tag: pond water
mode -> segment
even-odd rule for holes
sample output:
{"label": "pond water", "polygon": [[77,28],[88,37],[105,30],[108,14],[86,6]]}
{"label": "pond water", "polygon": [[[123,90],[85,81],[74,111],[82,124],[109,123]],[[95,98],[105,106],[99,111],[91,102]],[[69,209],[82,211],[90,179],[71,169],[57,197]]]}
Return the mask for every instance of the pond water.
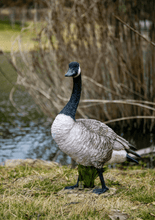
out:
{"label": "pond water", "polygon": [[49,118],[45,118],[41,113],[37,112],[37,107],[27,92],[16,91],[14,99],[17,104],[18,109],[20,105],[21,112],[17,111],[17,109],[13,107],[11,103],[8,98],[8,94],[4,93],[1,93],[0,110],[0,165],[7,159],[24,159],[29,158],[36,159],[53,160],[62,164],[70,164],[71,160],[68,156],[59,151],[58,147],[54,141],[51,136],[51,128],[52,120]]}
{"label": "pond water", "polygon": [[[38,108],[26,91],[17,91],[14,96],[15,103],[16,103],[19,109],[19,106],[21,110],[20,112],[13,106],[9,100],[7,93],[1,93],[0,102],[0,165],[7,159],[24,159],[29,158],[36,159],[53,160],[62,164],[70,164],[72,159],[65,154],[61,152],[54,141],[51,136],[51,129],[52,119],[44,117],[38,110]],[[151,134],[145,134],[136,132],[138,131],[130,132],[132,131],[125,132],[125,134],[121,131],[115,132],[128,140],[128,141],[139,149],[150,147],[150,146],[155,144],[155,135]]]}

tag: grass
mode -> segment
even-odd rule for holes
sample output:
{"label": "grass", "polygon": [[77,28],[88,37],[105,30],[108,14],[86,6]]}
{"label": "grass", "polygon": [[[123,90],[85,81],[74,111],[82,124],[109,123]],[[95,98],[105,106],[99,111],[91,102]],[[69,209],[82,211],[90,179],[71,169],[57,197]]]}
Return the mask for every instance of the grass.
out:
{"label": "grass", "polygon": [[[1,49],[5,52],[10,52],[12,47],[14,51],[19,51],[19,49],[18,42],[14,40],[21,34],[21,32],[22,28],[20,24],[20,22],[15,22],[15,23],[14,27],[11,26],[10,21],[6,21],[0,21],[0,49]],[[21,35],[22,43],[23,41],[23,46],[22,50],[28,50],[33,49],[35,45],[35,41],[32,39],[36,37],[35,36],[33,27],[33,23],[32,22],[30,23],[26,23],[25,29],[26,28],[28,28],[23,31],[25,33]],[[28,26],[31,25],[32,27],[32,28],[30,32]]]}
{"label": "grass", "polygon": [[[1,49],[7,54],[5,55],[10,56],[10,52],[13,45],[13,51],[17,51],[19,50],[17,40],[14,44],[13,42],[16,38],[18,36],[21,34],[21,27],[20,22],[15,22],[13,29],[10,23],[10,21],[4,20],[5,21],[0,21],[0,51]],[[16,72],[9,62],[7,61],[6,57],[2,54],[0,54],[0,91],[3,92],[8,93],[10,92],[13,85],[16,81],[17,77],[17,73]],[[31,33],[29,30],[25,30],[24,33],[24,35],[21,35],[21,38],[24,46],[22,49],[26,48],[27,49],[33,49],[35,45],[35,42],[31,39],[36,37],[35,36],[35,35],[32,28]],[[26,27],[31,24],[27,22]]]}
{"label": "grass", "polygon": [[[10,56],[11,49],[13,49],[13,51],[19,51],[18,42],[14,40],[21,34],[22,47],[21,50],[30,50],[35,48],[36,42],[32,39],[35,39],[35,35],[34,26],[33,22],[27,22],[25,26],[25,28],[28,28],[21,33],[21,30],[22,30],[20,22],[16,21],[14,27],[12,28],[10,21],[6,20],[2,21],[0,21],[0,50],[3,50],[7,56],[11,57]],[[17,73],[11,65],[3,54],[0,54],[0,91],[2,91],[6,93],[10,92],[13,85],[16,81],[17,77]],[[41,29],[42,25],[44,25],[44,23],[37,23],[37,31]],[[31,30],[29,30],[29,28],[28,27],[31,25]],[[17,53],[18,59],[21,59]]]}
{"label": "grass", "polygon": [[21,30],[21,26],[20,22],[16,21],[13,28],[12,28],[11,24],[9,20],[3,20],[5,21],[0,20],[0,31],[2,31],[11,30],[15,32],[20,32]]}
{"label": "grass", "polygon": [[[153,220],[155,215],[155,169],[150,170],[148,169],[142,169],[138,168],[134,170],[127,169],[125,170],[113,169],[107,170],[104,175],[107,186],[111,189],[108,192],[99,196],[90,192],[88,189],[81,190],[67,191],[63,190],[64,186],[75,184],[77,177],[77,169],[70,169],[69,167],[65,166],[60,167],[52,162],[50,166],[44,166],[41,162],[36,165],[23,164],[22,166],[10,167],[0,167],[0,219],[71,219],[69,220],[78,219],[110,219],[109,215],[115,210],[120,210],[120,213],[126,213],[129,219],[148,219]],[[95,185],[100,186],[100,182],[98,178],[95,181]]]}
{"label": "grass", "polygon": [[[6,93],[9,93],[11,89],[16,81],[17,77],[17,73],[16,72],[9,62],[8,61],[6,57],[2,54],[0,54],[0,89],[1,93],[2,91]],[[10,56],[9,54],[6,55]]]}

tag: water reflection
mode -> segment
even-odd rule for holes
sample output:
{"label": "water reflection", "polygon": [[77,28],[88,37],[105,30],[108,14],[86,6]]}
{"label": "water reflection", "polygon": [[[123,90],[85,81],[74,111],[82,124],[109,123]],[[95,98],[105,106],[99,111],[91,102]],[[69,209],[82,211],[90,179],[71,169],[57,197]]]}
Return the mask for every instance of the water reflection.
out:
{"label": "water reflection", "polygon": [[[7,159],[23,159],[30,158],[35,159],[54,160],[62,164],[71,164],[71,158],[61,152],[54,141],[51,136],[51,128],[52,120],[49,118],[44,118],[42,114],[38,111],[38,107],[34,103],[30,96],[25,92],[17,91],[15,95],[15,100],[18,105],[22,108],[22,112],[18,112],[12,105],[8,99],[8,94],[1,93],[0,102],[0,164]],[[130,143],[134,145],[139,149],[145,148],[149,147],[155,143],[155,135],[151,134],[144,134],[135,130],[134,133],[130,131],[123,132],[118,130],[117,133],[127,139]]]}
{"label": "water reflection", "polygon": [[[23,159],[30,158],[35,159],[54,160],[62,164],[69,164],[72,160],[61,152],[57,154],[59,150],[56,144],[52,138],[50,130],[51,130],[51,126],[52,120],[48,118],[44,118],[42,114],[36,111],[37,107],[31,99],[31,97],[25,92],[20,93],[19,90],[14,98],[22,108],[23,112],[18,112],[12,105],[8,99],[8,94],[2,93],[1,100],[3,97],[3,101],[0,101],[0,164],[7,159]],[[28,106],[24,105],[23,100]],[[31,121],[31,117],[33,121]]]}

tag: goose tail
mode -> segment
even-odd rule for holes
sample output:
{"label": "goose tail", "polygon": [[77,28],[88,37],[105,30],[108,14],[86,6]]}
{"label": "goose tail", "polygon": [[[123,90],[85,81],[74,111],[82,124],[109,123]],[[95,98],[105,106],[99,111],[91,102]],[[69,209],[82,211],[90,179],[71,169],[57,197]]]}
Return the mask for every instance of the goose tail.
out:
{"label": "goose tail", "polygon": [[128,154],[129,153],[133,154],[135,156],[140,158],[141,156],[133,150],[129,149],[126,149],[127,154],[126,155],[127,161],[134,162],[138,164],[139,164],[139,162]]}
{"label": "goose tail", "polygon": [[[141,156],[135,151],[133,150],[137,149],[131,144],[123,138],[119,136],[117,136],[116,140],[113,147],[113,153],[112,157],[119,158],[120,162],[125,162],[126,160],[132,162],[134,162],[138,164],[138,160],[134,159],[136,158],[140,158]],[[132,154],[134,156],[132,156],[128,154]],[[122,156],[122,160],[121,158]]]}
{"label": "goose tail", "polygon": [[128,142],[129,147],[135,150],[137,150],[137,148],[133,145],[129,143]]}
{"label": "goose tail", "polygon": [[132,162],[134,162],[138,164],[140,163],[135,159],[129,155],[127,153],[126,155],[127,161]]}
{"label": "goose tail", "polygon": [[142,157],[140,155],[133,150],[131,149],[126,149],[127,152],[132,154],[136,156],[137,157]]}

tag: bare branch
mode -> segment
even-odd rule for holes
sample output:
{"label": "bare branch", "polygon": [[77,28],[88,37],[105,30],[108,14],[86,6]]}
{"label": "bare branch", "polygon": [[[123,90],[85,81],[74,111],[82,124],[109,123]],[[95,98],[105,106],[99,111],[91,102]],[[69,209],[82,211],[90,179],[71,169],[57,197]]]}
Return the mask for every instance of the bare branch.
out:
{"label": "bare branch", "polygon": [[137,34],[147,42],[152,45],[155,46],[155,43],[149,40],[141,34],[136,30],[122,20],[117,16],[114,14],[112,15],[123,24],[126,26],[135,33]]}
{"label": "bare branch", "polygon": [[124,117],[111,120],[106,121],[103,123],[108,124],[114,122],[122,121],[125,120],[138,119],[155,119],[155,116],[131,116],[127,117]]}

